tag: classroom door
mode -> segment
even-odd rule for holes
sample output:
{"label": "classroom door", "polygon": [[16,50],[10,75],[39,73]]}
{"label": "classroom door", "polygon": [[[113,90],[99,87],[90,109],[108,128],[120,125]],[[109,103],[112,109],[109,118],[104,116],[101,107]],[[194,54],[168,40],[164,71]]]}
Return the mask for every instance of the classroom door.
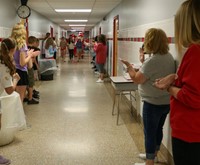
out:
{"label": "classroom door", "polygon": [[53,33],[55,32],[53,32],[54,30],[52,26],[50,26],[50,33],[51,37],[53,37]]}
{"label": "classroom door", "polygon": [[119,16],[115,16],[113,22],[113,65],[112,72],[112,76],[117,76],[117,67],[118,59],[117,61],[118,57],[118,39],[119,23]]}

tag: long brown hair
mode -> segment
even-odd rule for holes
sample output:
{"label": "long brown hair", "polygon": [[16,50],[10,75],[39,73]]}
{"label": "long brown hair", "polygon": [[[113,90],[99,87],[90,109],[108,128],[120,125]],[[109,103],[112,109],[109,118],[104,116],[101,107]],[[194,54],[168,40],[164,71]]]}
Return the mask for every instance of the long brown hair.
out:
{"label": "long brown hair", "polygon": [[16,44],[15,40],[10,38],[8,38],[4,39],[1,43],[0,59],[2,64],[5,64],[10,70],[10,74],[12,77],[15,72],[16,71],[15,66],[13,62],[13,56],[12,58],[9,54],[12,49],[15,49],[16,45]]}
{"label": "long brown hair", "polygon": [[105,46],[106,44],[106,36],[103,34],[102,34],[98,36],[98,42],[103,43]]}
{"label": "long brown hair", "polygon": [[51,37],[46,40],[45,49],[49,49],[49,48],[52,44],[53,48],[55,46],[54,41],[52,37]]}

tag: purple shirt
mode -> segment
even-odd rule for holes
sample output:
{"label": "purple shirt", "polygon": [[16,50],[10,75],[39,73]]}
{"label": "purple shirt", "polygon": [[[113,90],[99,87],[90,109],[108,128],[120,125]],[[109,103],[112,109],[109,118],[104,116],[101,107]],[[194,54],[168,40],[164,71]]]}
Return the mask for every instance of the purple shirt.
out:
{"label": "purple shirt", "polygon": [[14,59],[16,68],[22,71],[27,71],[27,65],[26,65],[22,67],[20,64],[20,52],[25,52],[25,56],[27,57],[27,54],[28,48],[26,44],[25,46],[23,46],[20,50],[16,50],[14,54]]}

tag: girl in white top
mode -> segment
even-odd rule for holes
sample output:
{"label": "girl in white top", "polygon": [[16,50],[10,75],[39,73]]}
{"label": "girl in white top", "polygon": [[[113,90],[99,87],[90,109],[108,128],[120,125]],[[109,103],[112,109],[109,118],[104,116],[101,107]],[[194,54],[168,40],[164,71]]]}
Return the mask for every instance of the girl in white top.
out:
{"label": "girl in white top", "polygon": [[13,62],[13,56],[16,49],[16,45],[14,40],[10,38],[7,38],[3,40],[1,44],[0,64],[0,96],[4,91],[5,90],[7,94],[12,94],[16,87],[16,85],[20,78],[18,74],[16,73],[15,66]]}
{"label": "girl in white top", "polygon": [[[13,63],[13,56],[16,49],[16,44],[14,40],[10,38],[7,38],[3,40],[1,44],[0,63],[0,94],[1,96],[4,91],[8,94],[12,94],[13,91],[15,91],[16,86],[20,78],[18,74],[15,71],[15,67]],[[11,161],[5,158],[0,155],[0,163],[3,164],[9,164],[10,162]],[[1,99],[0,101],[0,129],[1,127]]]}

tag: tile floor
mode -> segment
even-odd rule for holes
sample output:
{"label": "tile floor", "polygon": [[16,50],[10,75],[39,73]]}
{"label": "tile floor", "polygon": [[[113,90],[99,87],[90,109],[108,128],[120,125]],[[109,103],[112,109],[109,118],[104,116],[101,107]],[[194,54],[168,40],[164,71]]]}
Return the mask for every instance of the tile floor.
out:
{"label": "tile floor", "polygon": [[[50,81],[43,81],[37,82],[37,88],[40,92],[40,103],[37,105],[24,105],[27,122],[32,126],[17,133],[13,142],[8,145],[0,147],[0,154],[12,160],[12,165],[131,165],[135,162],[143,162],[137,158],[138,152],[144,150],[143,144],[142,129],[133,118],[127,110],[123,111],[120,120],[120,125],[116,127],[116,116],[111,116],[112,106],[112,96],[113,90],[109,82],[101,83],[96,83],[97,78],[94,74],[91,68],[90,59],[86,58],[78,63],[59,63],[58,71],[54,76],[54,80]],[[122,108],[127,109],[127,105],[125,103]]]}

